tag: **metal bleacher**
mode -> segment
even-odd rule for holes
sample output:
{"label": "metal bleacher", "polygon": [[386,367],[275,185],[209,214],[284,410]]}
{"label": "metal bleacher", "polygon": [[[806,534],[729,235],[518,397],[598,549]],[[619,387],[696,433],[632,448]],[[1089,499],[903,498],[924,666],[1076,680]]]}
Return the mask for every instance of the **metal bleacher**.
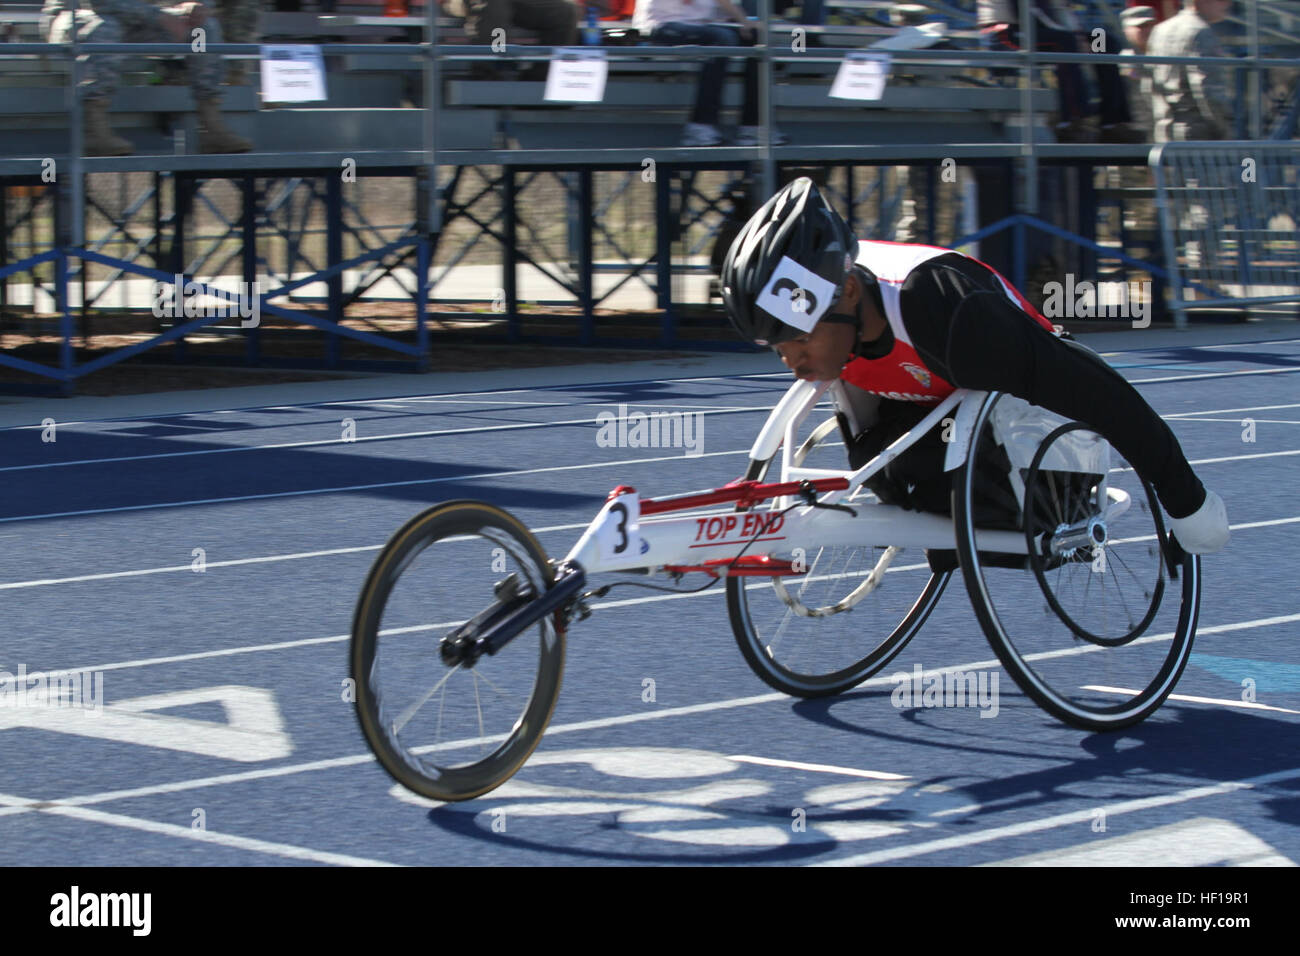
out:
{"label": "metal bleacher", "polygon": [[[432,48],[420,4],[406,17],[381,18],[381,0],[331,10],[262,13],[261,42],[320,43],[327,72],[327,101],[289,105],[261,102],[259,76],[225,91],[226,122],[255,144],[248,155],[195,156],[191,93],[158,69],[165,46],[133,46],[111,107],[113,128],[133,142],[137,155],[109,158],[72,156],[68,57],[41,45],[35,4],[0,2],[0,334],[12,315],[25,328],[48,333],[53,321],[64,339],[57,356],[0,354],[3,365],[70,386],[81,375],[164,344],[175,361],[194,361],[186,338],[199,330],[243,342],[243,362],[271,363],[275,334],[309,328],[323,343],[322,363],[334,368],[354,361],[343,344],[394,355],[414,368],[427,362],[432,320],[448,334],[497,342],[735,347],[716,311],[708,309],[709,250],[754,200],[796,173],[820,177],[863,233],[894,237],[905,195],[919,221],[915,238],[935,241],[942,206],[947,240],[981,241],[981,255],[1023,286],[1036,251],[1064,243],[1086,261],[1068,267],[1095,276],[1100,260],[1161,275],[1160,265],[1098,242],[1098,171],[1146,163],[1148,144],[1056,144],[1049,129],[1056,98],[1040,56],[987,51],[974,27],[973,0],[830,0],[828,21],[818,28],[772,19],[766,48],[636,46],[624,23],[603,23],[610,78],[599,104],[545,101],[543,82],[471,77],[472,57],[522,66],[553,55],[519,30],[501,55],[467,43],[461,20],[439,15]],[[211,282],[227,277],[269,283],[261,298],[266,328],[243,330],[210,319],[149,323],[153,337],[111,354],[89,348],[95,319],[118,282],[168,281],[177,273]],[[728,56],[723,126],[740,107],[742,57],[758,57],[764,91],[759,122],[782,129],[789,144],[685,149],[677,144],[694,99],[701,57]],[[946,24],[944,41],[933,49],[894,52],[885,95],[875,102],[832,99],[828,87],[846,52],[898,33],[900,17]],[[379,221],[363,191],[382,181],[405,184],[395,221]],[[476,268],[465,258],[482,240],[499,249],[500,275],[457,282]],[[409,327],[377,326],[366,304],[398,301],[412,307]],[[609,303],[636,288],[654,316],[630,320]],[[257,45],[221,45],[213,55],[257,60]],[[940,166],[962,164],[964,185],[943,186]],[[796,29],[815,41],[791,55]],[[471,322],[454,309],[488,303]],[[61,164],[58,180],[41,178],[53,157]],[[549,183],[552,199],[532,199],[538,183]],[[619,225],[606,216],[636,200]],[[1276,47],[1252,49],[1262,67]],[[544,248],[548,232],[559,234],[559,248]],[[140,291],[113,297],[129,308]]]}

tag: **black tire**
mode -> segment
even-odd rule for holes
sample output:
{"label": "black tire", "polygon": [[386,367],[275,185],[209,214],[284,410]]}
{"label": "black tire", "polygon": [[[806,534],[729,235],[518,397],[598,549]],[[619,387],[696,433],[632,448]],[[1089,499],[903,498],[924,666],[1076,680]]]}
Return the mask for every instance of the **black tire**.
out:
{"label": "black tire", "polygon": [[[839,585],[834,594],[849,595],[868,583],[869,571],[847,572],[859,551],[864,559],[860,567],[881,567],[880,585],[848,611],[871,609],[850,617],[847,611],[834,611],[835,599],[829,605],[815,601],[813,610],[826,612],[815,617],[796,612],[808,583],[801,584],[799,596],[790,595],[788,584],[836,577],[816,574],[819,567],[835,568],[843,556],[835,553],[823,566],[821,553],[810,560],[807,576],[784,578],[730,577],[726,582],[728,612],[734,636],[749,667],[764,683],[791,696],[811,698],[835,695],[860,684],[885,667],[920,629],[940,598],[952,572],[931,572],[929,566],[893,569],[888,566],[899,549],[837,549],[843,553],[844,577],[849,577],[853,586]],[[798,664],[799,651],[787,653],[777,648],[791,625],[799,625],[808,652],[802,656],[819,658],[816,665]],[[801,462],[833,432],[825,422],[799,449],[795,461]],[[766,477],[775,457],[766,461],[751,460],[745,476],[751,481]],[[764,622],[774,617],[780,624],[756,625],[756,601],[765,600]],[[925,577],[924,584],[903,573],[882,577],[885,570],[914,571]]]}
{"label": "black tire", "polygon": [[[966,463],[954,476],[953,505],[961,570],[976,616],[997,657],[1021,689],[1043,709],[1070,726],[1091,731],[1111,731],[1134,725],[1154,713],[1173,689],[1190,656],[1199,610],[1201,575],[1199,558],[1182,552],[1169,540],[1151,484],[1130,467],[1106,466],[1105,483],[1076,474],[1090,489],[1093,510],[1072,515],[1073,520],[1114,515],[1103,523],[1101,556],[1091,547],[1041,556],[1042,534],[1053,520],[1043,508],[1045,482],[1053,480],[1043,461],[1050,447],[1075,431],[1096,432],[1082,423],[1067,423],[1052,429],[1041,439],[1028,468],[1020,471],[1026,486],[1018,520],[1026,542],[1040,542],[1040,558],[1013,559],[989,546],[990,531],[1007,533],[1007,525],[989,519],[988,501],[1005,497],[1009,482],[1001,489],[987,488],[988,457],[993,444],[991,418],[1003,394],[992,392],[985,399],[975,420]],[[1140,582],[1135,599],[1118,602],[1114,622],[1101,629],[1088,614],[1088,606],[1108,599],[1107,574]],[[1094,591],[1091,577],[1068,590],[1060,583],[1063,573],[1081,570],[1083,575],[1103,576]],[[1077,611],[1062,606],[1066,593],[1079,602]]]}
{"label": "black tire", "polygon": [[[1120,623],[1118,630],[1088,619],[1075,608],[1067,608],[1061,598],[1064,589],[1060,580],[1066,572],[1094,562],[1106,548],[1091,544],[1052,555],[1045,546],[1056,527],[1086,519],[1091,510],[1095,510],[1096,476],[1065,473],[1043,467],[1044,461],[1061,440],[1074,432],[1093,433],[1090,427],[1079,422],[1070,422],[1057,427],[1043,439],[1024,478],[1026,500],[1022,515],[1023,530],[1030,553],[1028,564],[1050,608],[1075,635],[1094,644],[1117,647],[1129,643],[1146,632],[1159,609],[1165,591],[1165,580],[1158,560],[1151,579],[1137,596],[1140,614],[1125,606],[1126,617],[1115,616]],[[1149,483],[1142,479],[1141,483],[1148,511],[1159,524],[1161,537],[1166,537],[1156,495]]]}
{"label": "black tire", "polygon": [[[566,635],[555,619],[547,617],[492,656],[482,656],[473,667],[449,667],[439,656],[440,637],[494,602],[493,584],[513,572],[539,594],[553,584],[553,571],[541,546],[523,524],[501,508],[480,502],[453,501],[425,510],[397,531],[373,564],[355,610],[350,657],[357,713],[364,736],[384,769],[404,787],[422,796],[443,801],[467,800],[492,790],[510,778],[537,746],[553,712],[562,679]],[[455,701],[450,719],[466,725],[475,738],[442,740],[450,686],[460,691],[465,673],[471,677],[474,708]],[[483,698],[489,690],[507,700],[490,731],[485,725]],[[439,693],[436,718],[423,706]],[[454,756],[477,746],[477,754],[458,761]],[[434,682],[421,699],[419,691]],[[436,726],[428,740],[430,722]]]}

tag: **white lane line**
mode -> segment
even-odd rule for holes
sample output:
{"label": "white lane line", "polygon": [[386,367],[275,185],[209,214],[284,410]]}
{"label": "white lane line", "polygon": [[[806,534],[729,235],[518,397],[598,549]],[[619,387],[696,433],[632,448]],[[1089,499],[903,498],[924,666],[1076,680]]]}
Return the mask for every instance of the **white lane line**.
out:
{"label": "white lane line", "polygon": [[1215,372],[1145,379],[1138,379],[1128,380],[1131,385],[1142,384],[1177,382],[1210,378],[1223,378],[1247,376],[1282,374],[1300,372],[1300,367],[1293,368],[1252,370]]}
{"label": "white lane line", "polygon": [[1300,408],[1300,403],[1292,403],[1290,404],[1267,405],[1233,408],[1202,410],[1168,414],[1161,416],[1167,420],[1176,419],[1191,415],[1205,415],[1222,414],[1247,411],[1255,411]]}
{"label": "white lane line", "polygon": [[[254,445],[244,445],[109,457],[0,466],[0,473],[51,468],[109,464],[233,453],[363,444],[368,442],[406,440],[434,437],[527,430],[557,426],[580,425],[597,425],[595,419],[585,419],[470,426],[459,428],[428,430],[371,436],[361,435],[349,441],[334,438]],[[768,406],[751,407],[737,406],[701,406],[701,415],[771,413]],[[1237,409],[1177,413],[1166,418],[1213,414]],[[611,403],[579,403],[578,407],[608,407]],[[693,406],[648,404],[644,407],[661,407],[688,408]],[[324,422],[284,427],[327,427]],[[1300,407],[1296,406],[1260,406],[1259,409],[1269,408]],[[628,408],[637,407],[637,403],[624,403]],[[328,427],[337,427],[331,422]]]}
{"label": "white lane line", "polygon": [[[269,651],[286,650],[351,640],[350,633],[331,636],[236,647],[54,670],[28,673],[28,680],[78,673],[116,670],[208,659]],[[726,594],[723,588],[711,588],[678,594],[664,594],[595,603],[592,610],[629,607],[666,601]],[[1299,613],[1212,626],[1198,626],[1197,635],[1205,635],[1300,621]],[[1093,644],[1041,655],[1031,655],[1030,659],[1092,652],[1101,649]],[[926,563],[889,568],[889,572],[902,572],[927,568]],[[1143,637],[1142,642],[1169,639],[1173,633]],[[999,665],[997,661],[988,661],[964,666],[975,668]],[[765,586],[759,583],[747,586],[747,590]],[[873,679],[860,686],[868,686],[878,679]],[[410,630],[425,629],[419,626]]]}
{"label": "white lane line", "polygon": [[[1020,836],[1092,821],[1096,814],[1096,808],[1089,808],[966,834],[809,864],[813,866],[862,866],[888,862]],[[1300,767],[1240,780],[1189,788],[1169,794],[1126,801],[1102,807],[1107,817],[1182,803],[1201,798],[1224,795],[1242,790],[1300,778]]]}
{"label": "white lane line", "polygon": [[[0,590],[21,589],[45,586],[160,574],[193,570],[193,564],[82,575],[60,578],[51,578],[14,582],[0,583]],[[208,569],[270,563],[319,557],[375,551],[381,549],[384,545],[373,545],[280,555],[206,562],[204,566]]]}
{"label": "white lane line", "polygon": [[[243,445],[124,456],[24,464],[0,467],[0,472],[8,472],[63,467],[106,464],[233,453],[306,448],[311,447],[357,445],[370,442],[408,440],[422,438],[528,430],[560,426],[583,425],[596,427],[600,424],[593,418],[552,421],[470,426],[459,428],[428,430],[370,436],[362,435],[347,440],[336,438],[253,445]],[[699,415],[770,413],[770,409],[765,407],[727,407],[710,411],[700,411]],[[336,429],[337,425],[330,423],[328,427]]]}
{"label": "white lane line", "polygon": [[[0,583],[0,591],[171,573],[193,572],[193,564],[189,564],[91,574]],[[209,569],[312,559],[377,551],[385,545],[372,545],[310,551],[207,562],[205,566]],[[1300,522],[1300,516],[1230,525],[1230,530],[1234,531]],[[576,530],[588,528],[590,521],[532,528],[534,535]],[[1119,539],[1114,543],[1130,543],[1154,539],[1154,534],[1136,537]],[[697,512],[701,515],[730,514],[730,508]],[[926,566],[919,563],[889,570],[913,570]]]}
{"label": "white lane line", "polygon": [[[116,662],[87,668],[76,668],[27,673],[28,680],[47,679],[77,673],[119,670],[279,650],[290,650],[309,646],[343,642],[351,639],[351,633],[331,636],[254,645]],[[725,588],[712,588],[680,594],[665,594],[614,601],[601,602],[590,605],[593,610],[627,607],[669,600],[725,595]],[[453,626],[464,622],[458,621],[382,630],[383,635],[419,632],[442,626]],[[928,563],[890,567],[886,573],[895,573],[928,568]],[[747,585],[747,591],[759,588],[762,584]]]}
{"label": "white lane line", "polygon": [[1277,519],[1230,525],[1230,530],[1241,530],[1280,525],[1294,523],[1300,521],[1300,517]]}
{"label": "white lane line", "polygon": [[497,402],[468,399],[440,399],[413,399],[416,404],[441,404],[501,406],[556,407],[570,408],[587,407],[608,409],[621,406],[633,409],[689,409],[712,410],[750,410],[749,406],[730,406],[687,404],[676,402],[644,402],[622,401],[586,402],[559,402],[554,400],[543,402],[519,400]]}
{"label": "white lane line", "polygon": [[[58,804],[66,806],[89,804],[288,776],[300,773],[349,767],[374,762],[374,757],[368,753],[262,769],[230,773],[129,789],[60,798]],[[702,714],[761,704],[792,700],[789,696],[779,691],[760,695],[604,718],[599,718],[551,726],[544,732],[547,738],[567,733],[602,729],[647,721]],[[1300,620],[1297,614],[1197,629],[1199,634],[1219,633]],[[993,659],[928,670],[927,674],[937,675],[998,667],[1001,663]],[[1029,660],[1095,652],[1103,649],[1089,644],[1082,648],[1027,656]],[[479,742],[478,737],[418,749],[422,753],[438,750],[452,750]],[[865,682],[859,688],[882,687],[896,683],[891,676],[880,675]],[[1171,638],[1171,634],[1143,638],[1144,642]]]}
{"label": "white lane line", "polygon": [[[153,414],[58,422],[61,427],[94,424],[165,421],[201,415],[225,414],[279,410],[297,411],[305,409],[322,409],[351,406],[361,406],[387,401],[417,402],[423,399],[442,399],[464,396],[524,394],[536,392],[554,392],[577,391],[638,385],[665,385],[702,382],[746,383],[751,379],[788,378],[789,372],[773,372],[658,379],[619,380],[590,383],[572,383],[564,385],[545,385],[508,389],[491,389],[443,393],[432,393],[422,396],[385,396],[362,399],[305,402],[295,405],[265,406],[261,405],[168,414]],[[41,430],[44,426],[38,424],[0,427],[0,431]]]}
{"label": "white lane line", "polygon": [[188,826],[166,823],[81,807],[66,806],[56,803],[40,808],[41,812],[88,822],[132,829],[235,849],[252,851],[290,859],[342,866],[365,867],[387,867],[400,865],[384,861],[310,849],[288,844],[267,841],[208,830],[195,830]]}
{"label": "white lane line", "polygon": [[1277,452],[1249,454],[1202,459],[1190,461],[1189,464],[1196,465],[1238,461],[1277,457],[1291,456],[1300,454],[1300,450],[1287,450]]}
{"label": "white lane line", "polygon": [[904,775],[880,771],[865,770],[831,765],[817,764],[775,759],[746,755],[729,755],[727,759],[740,762],[772,767],[810,771],[881,780],[905,780],[910,778]]}
{"label": "white lane line", "polygon": [[[342,768],[376,762],[372,754],[366,754],[324,759],[301,764],[226,774],[122,790],[62,798],[57,801],[60,806],[79,806],[138,797],[165,794],[292,775],[304,772]],[[778,691],[755,696],[671,708],[655,711],[582,721],[548,727],[545,733],[547,738],[557,735],[681,716],[689,716],[790,699],[786,694]],[[418,748],[421,754],[438,750],[452,750],[479,743],[479,738],[449,741],[438,746]]]}
{"label": "white lane line", "polygon": [[[0,583],[0,590],[17,589],[120,578],[193,571],[193,564],[62,577]],[[210,570],[215,568],[262,564],[377,551],[383,548],[384,544],[360,546],[217,561],[207,561],[204,566]],[[530,529],[534,535],[563,531],[585,529],[591,522],[583,522]],[[732,513],[730,508],[698,512],[702,515],[719,515]],[[472,535],[444,540],[470,540]]]}
{"label": "white lane line", "polygon": [[[1267,339],[1239,342],[1225,343],[1195,346],[1186,346],[1198,350],[1231,349],[1254,345],[1265,345],[1269,346],[1289,344],[1300,344],[1300,338],[1293,338],[1289,339]],[[1143,349],[1130,350],[1133,351],[1167,351],[1165,347],[1147,347]]]}
{"label": "white lane line", "polygon": [[[1239,427],[1242,423],[1241,419],[1231,418],[1189,417],[1184,417],[1177,420],[1181,422],[1206,422],[1231,423]],[[1299,425],[1300,421],[1292,420],[1251,419],[1256,425],[1271,424],[1288,424]]]}
{"label": "white lane line", "polygon": [[[1270,711],[1292,714],[1300,714],[1300,711],[1272,706],[1259,703],[1228,699],[1221,699],[1187,695],[1171,694],[1165,699],[1173,701],[1210,704],[1236,708]],[[1141,692],[1137,690],[1095,685],[1086,685],[1081,689],[1132,697]]]}
{"label": "white lane line", "polygon": [[0,523],[7,523],[67,517],[114,513],[285,498],[445,483],[478,481],[491,478],[521,477],[536,474],[574,471],[663,462],[690,462],[706,458],[748,454],[749,449],[732,451],[705,453],[690,456],[678,455],[507,471],[474,473],[433,478],[301,490],[183,501],[154,503],[0,518]]}

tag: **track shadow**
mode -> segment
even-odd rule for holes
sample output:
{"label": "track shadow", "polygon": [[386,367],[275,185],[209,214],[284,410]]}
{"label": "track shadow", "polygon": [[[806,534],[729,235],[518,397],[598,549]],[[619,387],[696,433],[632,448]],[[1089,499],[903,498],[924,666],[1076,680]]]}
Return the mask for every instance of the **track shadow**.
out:
{"label": "track shadow", "polygon": [[[1071,730],[1040,713],[1029,699],[1002,697],[1003,721],[1017,720],[1015,746],[992,746],[987,743],[991,729],[981,720],[968,730],[955,728],[944,718],[945,708],[895,711],[910,729],[896,733],[883,730],[879,719],[868,725],[840,718],[833,712],[868,698],[876,715],[889,701],[889,692],[864,692],[823,700],[796,703],[793,712],[819,725],[854,733],[875,742],[886,741],[969,756],[1043,759],[1044,741],[1050,739],[1065,756],[1065,761],[1053,767],[984,780],[963,777],[962,791],[980,805],[996,805],[996,812],[1047,804],[1054,800],[1078,796],[1078,787],[1109,786],[1111,793],[1095,793],[1095,799],[1122,799],[1131,796],[1135,785],[1148,788],[1158,779],[1171,789],[1245,779],[1300,768],[1300,725],[1236,710],[1178,706],[1168,703],[1151,719],[1127,730],[1102,734]],[[1290,821],[1300,809],[1300,799],[1283,798],[1274,810],[1279,820]],[[977,811],[966,820],[975,822],[982,811]],[[1300,781],[1288,785],[1300,790]]]}

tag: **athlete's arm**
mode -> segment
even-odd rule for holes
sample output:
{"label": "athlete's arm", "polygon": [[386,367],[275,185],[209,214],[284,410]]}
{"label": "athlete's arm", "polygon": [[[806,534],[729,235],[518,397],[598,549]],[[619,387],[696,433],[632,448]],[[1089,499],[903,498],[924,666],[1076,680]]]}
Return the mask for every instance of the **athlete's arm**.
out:
{"label": "athlete's arm", "polygon": [[1031,323],[1038,321],[1013,301],[996,273],[978,261],[957,253],[951,253],[923,262],[907,276],[901,287],[899,303],[902,320],[914,347],[931,371],[947,381],[958,384],[953,366],[954,357],[960,367],[962,358],[949,355],[949,344],[953,327],[958,319],[991,328],[1006,328],[1005,319]]}

